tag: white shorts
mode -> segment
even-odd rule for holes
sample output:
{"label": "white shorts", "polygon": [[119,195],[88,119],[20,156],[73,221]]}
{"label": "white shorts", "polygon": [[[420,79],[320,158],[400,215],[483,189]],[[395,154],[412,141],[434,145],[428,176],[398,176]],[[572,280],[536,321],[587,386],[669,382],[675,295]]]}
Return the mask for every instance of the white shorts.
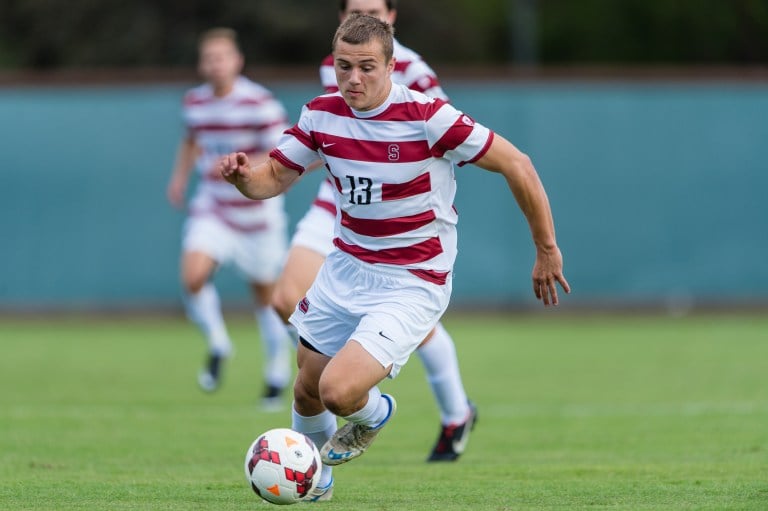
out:
{"label": "white shorts", "polygon": [[327,258],[305,299],[298,304],[290,319],[302,338],[323,355],[334,356],[351,338],[356,341],[384,367],[393,364],[389,376],[394,378],[413,352],[434,327],[447,308],[451,292],[451,275],[445,285],[437,285],[424,280],[403,269],[365,263],[340,251],[334,251]]}
{"label": "white shorts", "polygon": [[194,215],[187,218],[184,227],[182,246],[185,252],[198,251],[208,255],[222,265],[231,264],[239,271],[248,282],[259,283],[270,283],[275,282],[284,264],[287,251],[287,236],[285,224],[281,221],[255,232],[242,232],[230,227],[214,216],[208,215]]}
{"label": "white shorts", "polygon": [[291,246],[299,246],[308,248],[326,257],[334,250],[333,240],[334,236],[335,220],[335,216],[325,209],[317,205],[313,204],[297,224],[294,234],[291,240]]}

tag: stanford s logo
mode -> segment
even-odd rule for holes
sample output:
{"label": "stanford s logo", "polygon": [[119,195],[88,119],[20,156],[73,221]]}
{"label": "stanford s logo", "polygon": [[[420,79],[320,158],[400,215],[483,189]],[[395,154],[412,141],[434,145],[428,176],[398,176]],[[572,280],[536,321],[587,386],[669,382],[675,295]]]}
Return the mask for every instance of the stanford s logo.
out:
{"label": "stanford s logo", "polygon": [[390,144],[388,147],[388,159],[391,161],[395,161],[399,160],[400,156],[400,149],[398,144]]}
{"label": "stanford s logo", "polygon": [[310,305],[309,301],[306,296],[298,303],[297,307],[300,311],[305,314],[308,312],[309,306]]}

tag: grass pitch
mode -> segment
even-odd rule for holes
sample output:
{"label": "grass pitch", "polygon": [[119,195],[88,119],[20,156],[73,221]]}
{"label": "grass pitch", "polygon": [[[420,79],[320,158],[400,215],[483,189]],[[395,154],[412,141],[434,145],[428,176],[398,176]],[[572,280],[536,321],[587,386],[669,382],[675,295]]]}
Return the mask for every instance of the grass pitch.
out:
{"label": "grass pitch", "polygon": [[[479,420],[465,455],[454,464],[426,464],[424,460],[438,433],[438,416],[418,358],[414,356],[398,378],[381,386],[398,398],[398,414],[364,457],[335,469],[336,487],[333,502],[314,505],[327,510],[768,510],[768,318],[752,316],[634,317],[612,316],[578,317],[548,313],[512,317],[451,315],[444,322],[457,343],[466,389],[479,408]],[[3,319],[0,324],[0,506],[2,510],[225,510],[270,509],[246,485],[242,465],[247,446],[262,430],[291,424],[288,411],[269,415],[256,407],[261,387],[261,352],[254,325],[245,317],[229,317],[237,352],[227,369],[224,386],[212,396],[200,393],[194,380],[205,350],[200,336],[183,318],[137,318],[110,320],[72,317],[39,321]]]}

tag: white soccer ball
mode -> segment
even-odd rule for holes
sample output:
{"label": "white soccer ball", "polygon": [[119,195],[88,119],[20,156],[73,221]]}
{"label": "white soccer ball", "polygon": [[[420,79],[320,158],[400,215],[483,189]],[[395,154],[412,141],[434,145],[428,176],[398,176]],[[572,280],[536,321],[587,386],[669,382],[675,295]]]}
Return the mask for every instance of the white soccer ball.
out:
{"label": "white soccer ball", "polygon": [[302,500],[317,486],[322,466],[319,450],[306,435],[287,428],[276,428],[263,433],[251,444],[246,454],[244,467],[246,477],[252,488],[262,499],[275,504],[293,504]]}

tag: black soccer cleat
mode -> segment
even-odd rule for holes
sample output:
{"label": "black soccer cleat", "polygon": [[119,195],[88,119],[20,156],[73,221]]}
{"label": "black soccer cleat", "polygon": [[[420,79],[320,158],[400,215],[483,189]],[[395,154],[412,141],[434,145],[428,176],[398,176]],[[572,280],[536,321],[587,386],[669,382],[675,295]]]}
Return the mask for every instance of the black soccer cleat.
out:
{"label": "black soccer cleat", "polygon": [[474,428],[477,421],[477,408],[475,404],[470,401],[469,404],[470,411],[469,416],[463,424],[455,425],[441,426],[440,434],[436,443],[430,455],[427,460],[429,462],[454,461],[464,452],[470,433]]}
{"label": "black soccer cleat", "polygon": [[284,407],[283,396],[286,387],[279,387],[268,383],[265,387],[261,400],[261,407],[264,411],[271,412],[281,411]]}
{"label": "black soccer cleat", "polygon": [[198,383],[201,389],[206,392],[212,392],[218,389],[220,384],[223,361],[224,359],[220,355],[210,354],[205,366],[198,375]]}

